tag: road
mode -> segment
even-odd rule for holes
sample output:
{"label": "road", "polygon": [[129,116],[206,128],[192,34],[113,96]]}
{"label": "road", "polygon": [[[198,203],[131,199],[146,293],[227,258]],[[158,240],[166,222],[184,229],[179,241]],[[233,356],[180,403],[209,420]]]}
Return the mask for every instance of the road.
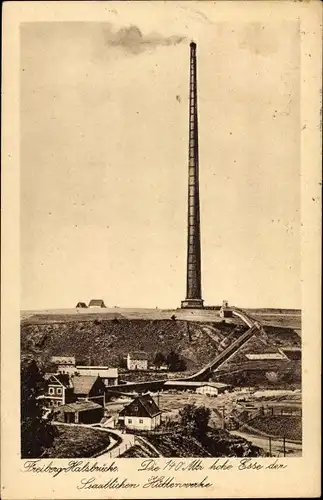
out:
{"label": "road", "polygon": [[[231,434],[244,438],[251,442],[256,446],[260,447],[269,453],[269,438],[264,437],[260,436],[256,436],[245,432],[235,431],[230,431]],[[302,455],[302,445],[295,443],[286,441],[285,446],[286,452],[286,456],[293,456],[298,457]],[[283,457],[283,439],[277,440],[271,439],[271,450],[272,456]]]}

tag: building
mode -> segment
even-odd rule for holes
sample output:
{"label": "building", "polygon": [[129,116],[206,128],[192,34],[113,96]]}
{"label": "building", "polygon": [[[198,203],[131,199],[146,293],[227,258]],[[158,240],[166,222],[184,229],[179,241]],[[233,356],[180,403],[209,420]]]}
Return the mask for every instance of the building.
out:
{"label": "building", "polygon": [[73,387],[70,376],[67,374],[47,374],[45,377],[45,392],[44,396],[45,404],[48,408],[54,408],[58,406],[63,405],[74,400],[74,396]]}
{"label": "building", "polygon": [[75,375],[72,380],[74,397],[78,400],[88,401],[92,401],[99,404],[104,407],[105,403],[105,386],[100,376],[80,375]]}
{"label": "building", "polygon": [[[226,384],[217,382],[200,382],[196,381],[174,380],[170,380],[165,382],[163,386],[163,390],[167,390],[188,391],[194,392],[202,394],[212,393],[212,395],[217,395],[224,392],[230,388],[230,386]],[[214,390],[206,388],[213,388]]]}
{"label": "building", "polygon": [[102,380],[106,387],[109,386],[113,386],[118,384],[118,368],[112,368],[101,366],[86,366],[76,365],[76,374],[82,375],[99,376]]}
{"label": "building", "polygon": [[203,303],[201,285],[201,251],[200,228],[200,210],[199,187],[199,159],[198,136],[197,86],[196,43],[190,42],[190,74],[189,97],[189,146],[188,169],[188,219],[187,260],[186,285],[186,298],[181,303],[181,308],[195,309],[199,309],[203,308]]}
{"label": "building", "polygon": [[[218,396],[220,389],[220,393],[222,390],[222,384],[220,384],[220,388],[217,383],[211,384],[213,383],[208,383],[196,388],[196,393],[209,396]],[[227,388],[226,384],[223,384],[224,388],[225,391]]]}
{"label": "building", "polygon": [[137,397],[129,404],[123,408],[123,409],[119,414],[118,424],[126,428],[138,430],[153,430],[161,424],[161,415],[162,413],[153,399],[149,394],[147,394]]}
{"label": "building", "polygon": [[147,356],[145,352],[135,352],[131,353],[128,353],[127,358],[127,369],[130,370],[147,370],[148,368],[148,360]]}
{"label": "building", "polygon": [[103,300],[101,299],[93,299],[89,302],[89,306],[87,307],[91,308],[95,307],[96,308],[104,308],[106,307]]}
{"label": "building", "polygon": [[78,302],[76,306],[76,308],[87,308],[87,306],[85,302]]}
{"label": "building", "polygon": [[54,420],[60,422],[69,423],[73,423],[92,424],[100,422],[104,415],[104,408],[99,404],[92,401],[80,401],[76,402],[65,404],[61,406],[54,411]]}
{"label": "building", "polygon": [[75,357],[71,356],[52,356],[50,360],[53,365],[55,365],[55,366],[57,373],[66,374],[70,374],[70,375],[74,374],[76,370],[75,363]]}
{"label": "building", "polygon": [[233,313],[231,308],[229,306],[228,301],[224,300],[222,306],[220,310],[220,317],[225,318],[231,318],[233,317]]}

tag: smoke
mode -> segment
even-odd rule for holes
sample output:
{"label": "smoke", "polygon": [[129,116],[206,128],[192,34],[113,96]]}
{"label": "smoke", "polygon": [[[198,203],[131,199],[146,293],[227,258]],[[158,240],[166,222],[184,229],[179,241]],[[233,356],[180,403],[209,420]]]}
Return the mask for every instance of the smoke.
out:
{"label": "smoke", "polygon": [[152,33],[148,35],[143,35],[139,28],[133,24],[132,26],[120,28],[117,32],[113,32],[111,28],[106,30],[105,31],[105,41],[107,45],[122,48],[128,53],[137,54],[141,53],[146,50],[154,49],[158,46],[174,46],[184,41],[187,37],[175,35],[165,37],[157,33]]}

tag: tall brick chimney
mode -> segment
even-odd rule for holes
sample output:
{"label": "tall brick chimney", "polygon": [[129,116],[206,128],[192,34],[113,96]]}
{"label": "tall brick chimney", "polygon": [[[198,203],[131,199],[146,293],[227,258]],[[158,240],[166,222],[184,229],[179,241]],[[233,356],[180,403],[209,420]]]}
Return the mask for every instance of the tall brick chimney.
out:
{"label": "tall brick chimney", "polygon": [[199,309],[203,308],[203,304],[201,286],[201,253],[200,230],[200,213],[199,190],[199,163],[198,140],[198,123],[197,100],[197,78],[196,55],[196,43],[190,42],[190,76],[189,99],[189,145],[188,168],[188,223],[187,258],[187,278],[186,299],[180,303],[182,308]]}

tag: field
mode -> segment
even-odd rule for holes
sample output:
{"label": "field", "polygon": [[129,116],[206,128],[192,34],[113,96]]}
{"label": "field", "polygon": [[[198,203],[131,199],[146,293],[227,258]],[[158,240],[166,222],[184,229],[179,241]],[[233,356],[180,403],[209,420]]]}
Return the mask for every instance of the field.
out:
{"label": "field", "polygon": [[280,437],[285,437],[288,441],[288,439],[300,441],[302,440],[302,420],[300,416],[275,415],[269,416],[257,417],[248,422],[253,428],[257,429],[262,432],[270,435]]}
{"label": "field", "polygon": [[110,443],[110,436],[108,432],[97,429],[78,426],[57,426],[59,434],[55,439],[52,447],[48,449],[42,458],[88,458],[108,447]]}

